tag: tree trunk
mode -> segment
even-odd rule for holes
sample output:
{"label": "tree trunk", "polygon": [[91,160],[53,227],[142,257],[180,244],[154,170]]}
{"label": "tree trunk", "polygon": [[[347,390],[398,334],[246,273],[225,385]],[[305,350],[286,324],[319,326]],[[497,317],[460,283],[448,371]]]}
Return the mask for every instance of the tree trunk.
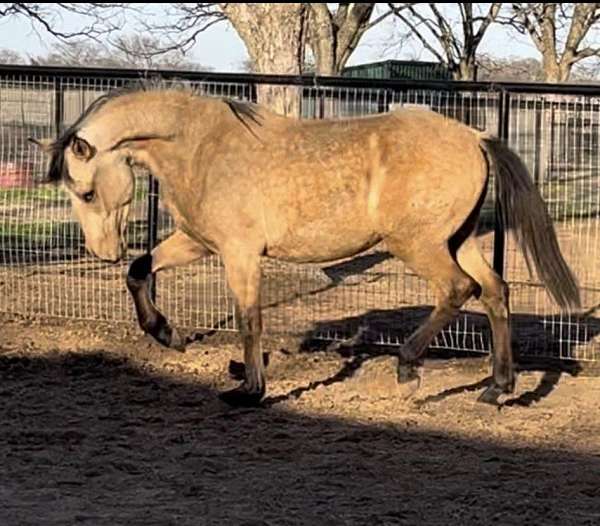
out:
{"label": "tree trunk", "polygon": [[471,81],[475,81],[476,68],[475,61],[474,57],[468,56],[463,57],[453,70],[452,75],[454,80]]}
{"label": "tree trunk", "polygon": [[543,61],[544,81],[550,83],[560,83],[569,81],[572,65],[565,61],[558,62],[550,58],[543,57]]}
{"label": "tree trunk", "polygon": [[370,3],[338,4],[337,12],[333,13],[329,10],[328,4],[323,3],[310,3],[309,14],[310,19],[309,28],[309,43],[315,57],[316,67],[316,74],[323,76],[335,76],[340,74],[364,33],[369,26],[369,21],[373,12],[375,4]]}
{"label": "tree trunk", "polygon": [[[237,4],[220,4],[223,11],[245,44],[256,72],[266,74],[299,75],[302,71],[304,44],[303,34],[305,23],[305,7],[303,3]],[[301,90],[293,87],[268,85],[261,85],[257,87],[258,102],[266,105],[280,114],[299,116]]]}
{"label": "tree trunk", "polygon": [[[345,65],[367,28],[375,4],[339,4],[335,12],[330,11],[327,3],[310,3],[308,11],[309,20],[308,29],[308,41],[315,59],[315,73],[319,76],[336,76],[340,75]],[[328,118],[339,114],[339,98],[332,94],[322,93],[318,105],[318,115],[322,118]]]}

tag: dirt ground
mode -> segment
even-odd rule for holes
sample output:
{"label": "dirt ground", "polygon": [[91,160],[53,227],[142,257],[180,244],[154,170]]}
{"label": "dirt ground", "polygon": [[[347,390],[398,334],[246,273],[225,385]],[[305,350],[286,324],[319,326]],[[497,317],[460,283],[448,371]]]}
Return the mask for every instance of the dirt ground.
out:
{"label": "dirt ground", "polygon": [[364,525],[419,524],[600,525],[600,378],[590,374],[531,367],[520,372],[517,391],[500,409],[475,403],[489,373],[486,359],[434,358],[427,362],[422,389],[407,399],[411,386],[396,386],[393,359],[384,348],[324,349],[318,346],[301,348],[298,341],[270,338],[263,345],[268,357],[268,396],[262,409],[231,409],[218,400],[217,393],[237,383],[228,372],[229,362],[242,356],[234,336],[220,334],[191,345],[185,354],[158,348],[131,325],[40,321],[4,316],[0,360],[0,525],[28,525]]}

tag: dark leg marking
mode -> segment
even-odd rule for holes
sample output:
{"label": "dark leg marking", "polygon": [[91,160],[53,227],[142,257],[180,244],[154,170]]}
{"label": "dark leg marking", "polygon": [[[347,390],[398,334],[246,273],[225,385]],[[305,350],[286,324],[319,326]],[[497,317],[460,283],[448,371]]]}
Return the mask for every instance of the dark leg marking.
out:
{"label": "dark leg marking", "polygon": [[225,392],[220,395],[221,400],[232,406],[239,407],[254,407],[259,406],[265,394],[266,388],[264,376],[264,368],[263,357],[260,351],[260,339],[262,324],[260,307],[256,305],[245,310],[239,314],[238,319],[244,351],[245,370],[243,383],[239,387]]}
{"label": "dark leg marking", "polygon": [[152,257],[149,253],[135,259],[132,263],[129,269],[126,282],[134,302],[139,324],[143,331],[149,334],[157,341],[165,347],[182,351],[185,350],[185,343],[174,328],[170,326],[166,319],[158,309],[154,306],[150,296],[153,281],[152,266]]}

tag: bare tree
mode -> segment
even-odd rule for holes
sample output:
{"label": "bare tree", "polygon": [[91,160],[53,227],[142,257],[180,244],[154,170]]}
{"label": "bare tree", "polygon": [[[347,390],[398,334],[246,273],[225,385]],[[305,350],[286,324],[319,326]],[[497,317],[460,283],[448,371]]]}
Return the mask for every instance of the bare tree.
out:
{"label": "bare tree", "polygon": [[165,37],[170,43],[161,50],[156,50],[157,53],[179,50],[186,52],[195,45],[200,34],[217,23],[230,22],[246,46],[253,69],[261,73],[296,74],[301,71],[302,61],[301,56],[306,9],[304,4],[298,3],[277,4],[273,3],[262,4],[258,3],[250,4],[203,3],[187,4],[178,3],[169,5],[159,23],[145,23],[145,28],[154,33]]}
{"label": "bare tree", "polygon": [[316,67],[315,72],[319,75],[339,75],[365,32],[382,21],[392,13],[392,9],[387,9],[372,21],[372,17],[376,3],[339,3],[336,8],[330,8],[328,3],[308,3],[309,12],[308,37],[308,42],[313,53]]}
{"label": "bare tree", "polygon": [[[390,14],[390,9],[370,21],[375,4],[339,4],[332,8],[331,4],[285,3],[209,3],[183,4],[171,4],[161,22],[157,24],[145,24],[148,29],[170,38],[170,44],[164,51],[176,49],[187,50],[193,46],[201,33],[215,24],[223,22],[230,23],[245,44],[249,57],[245,67],[257,73],[298,75],[310,70],[323,75],[333,75],[339,73],[362,37],[367,30]],[[282,113],[296,113],[299,107],[295,90],[277,87],[259,89],[259,99]],[[314,67],[307,67],[309,46],[312,51]]]}
{"label": "bare tree", "polygon": [[[440,62],[446,64],[456,80],[474,80],[476,71],[477,50],[491,24],[495,22],[501,10],[502,3],[491,3],[487,9],[483,9],[480,4],[466,3],[444,4],[435,3],[423,4],[412,4],[389,4],[401,26],[405,30],[402,40],[415,39]],[[452,10],[457,11],[458,15],[452,14]]]}
{"label": "bare tree", "polygon": [[253,71],[264,73],[300,73],[304,71],[305,49],[307,45],[312,49],[317,73],[328,75],[339,73],[367,30],[385,19],[392,11],[387,7],[372,20],[376,4],[350,4],[290,3],[286,4],[268,3],[264,4],[179,3],[170,5],[165,14],[168,21],[155,24],[146,24],[146,28],[171,38],[170,49],[177,48],[185,51],[195,44],[200,34],[217,23],[230,22],[247,47]]}
{"label": "bare tree", "polygon": [[193,71],[206,70],[211,69],[189,60],[181,50],[172,50],[162,53],[157,54],[156,51],[164,48],[166,44],[156,37],[152,35],[131,35],[129,36],[119,36],[112,47],[116,49],[116,53],[112,53],[112,57],[120,64],[124,66],[137,68],[152,69],[186,70]]}
{"label": "bare tree", "polygon": [[11,49],[1,48],[0,51],[0,64],[24,64],[25,62],[24,57],[20,53],[16,51]]}
{"label": "bare tree", "polygon": [[[36,31],[41,30],[61,40],[66,40],[85,37],[95,39],[121,28],[124,22],[122,15],[124,11],[131,8],[129,4],[107,3],[0,3],[0,18],[24,18],[28,20]],[[72,30],[66,30],[63,26],[62,17],[67,14],[77,15],[82,22]]]}
{"label": "bare tree", "polygon": [[105,47],[97,42],[86,40],[74,40],[67,42],[60,42],[54,45],[51,51],[46,55],[42,55],[30,57],[30,61],[33,65],[52,66],[87,67],[119,67],[119,61],[109,56]]}
{"label": "bare tree", "polygon": [[544,80],[548,82],[563,82],[568,80],[571,76],[574,65],[585,59],[600,55],[600,45],[591,41],[591,31],[597,24],[600,17],[600,3],[521,3],[512,5],[512,13],[504,22],[510,24],[520,32],[529,35],[532,41],[542,56],[542,62],[544,73]]}
{"label": "bare tree", "polygon": [[160,55],[153,55],[152,50],[163,45],[160,41],[151,36],[135,36],[118,38],[120,48],[109,48],[97,42],[88,40],[74,40],[57,43],[49,54],[31,58],[31,64],[59,66],[151,69],[194,70],[204,69],[198,64],[189,61],[179,53],[174,52]]}
{"label": "bare tree", "polygon": [[522,81],[536,82],[543,81],[544,76],[543,69],[541,62],[537,59],[529,57],[524,58],[520,57],[494,57],[487,55],[480,55],[477,60],[478,64],[478,80],[485,81],[512,82],[524,82]]}
{"label": "bare tree", "polygon": [[[302,73],[303,57],[303,46],[306,10],[303,3],[272,4],[255,4],[233,3],[231,4],[220,4],[222,11],[244,42],[253,65],[261,73],[288,74],[298,74]],[[259,85],[258,94],[259,100],[281,114],[299,115],[299,99],[297,90],[284,87]]]}
{"label": "bare tree", "polygon": [[[231,24],[245,44],[249,57],[248,65],[257,73],[298,75],[302,72],[305,27],[306,23],[306,6],[302,3],[207,3],[185,4],[171,4],[161,22],[157,24],[144,23],[147,30],[169,39],[170,44],[155,52],[162,53],[178,50],[185,52],[193,46],[201,33],[215,24],[226,21]],[[260,86],[258,90],[259,100],[281,114],[298,114],[299,102],[296,90],[278,86]]]}

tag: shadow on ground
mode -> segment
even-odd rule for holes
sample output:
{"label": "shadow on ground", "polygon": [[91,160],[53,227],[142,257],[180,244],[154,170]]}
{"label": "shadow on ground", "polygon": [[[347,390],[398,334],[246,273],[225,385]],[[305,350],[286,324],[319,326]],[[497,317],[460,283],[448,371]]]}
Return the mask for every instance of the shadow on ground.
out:
{"label": "shadow on ground", "polygon": [[220,404],[213,389],[190,376],[172,375],[149,364],[139,365],[121,356],[101,353],[71,354],[55,352],[35,358],[19,355],[0,356],[0,459],[0,521],[4,526],[36,524],[55,525],[74,524],[113,525],[122,524],[200,525],[451,524],[597,524],[600,508],[598,477],[600,457],[561,451],[503,446],[490,441],[475,441],[412,426],[409,420],[399,425],[367,425],[335,418],[300,415],[284,405],[252,410],[234,410]]}
{"label": "shadow on ground", "polygon": [[[318,384],[330,385],[350,377],[368,361],[381,356],[398,356],[399,349],[397,345],[373,345],[385,333],[391,340],[404,341],[431,313],[432,307],[406,307],[401,309],[370,311],[362,316],[317,322],[312,330],[305,335],[300,345],[301,352],[334,351],[347,360],[344,366],[338,373]],[[592,365],[574,359],[564,360],[561,356],[577,356],[577,349],[586,343],[581,340],[582,333],[576,325],[552,324],[550,319],[532,315],[513,314],[511,319],[516,371],[541,371],[545,374],[535,390],[524,393],[517,398],[508,399],[505,405],[529,406],[543,399],[552,392],[563,374],[576,376],[584,370],[598,374]],[[487,319],[483,314],[463,311],[460,316],[461,331],[446,330],[438,339],[442,346],[428,351],[428,363],[440,359],[461,358],[463,362],[473,362],[480,367],[490,361],[489,353],[462,352],[451,349],[462,348],[475,349],[484,347],[484,342],[491,346],[491,335]],[[483,390],[490,382],[489,376],[474,384],[452,388],[423,401],[439,401],[453,395]],[[585,334],[589,342],[600,333],[600,320],[593,319],[589,324],[589,329]],[[320,335],[337,335],[347,334],[349,339],[335,342],[317,338]],[[560,331],[559,335],[552,331],[557,327]],[[528,342],[524,347],[520,342]],[[530,345],[535,341],[535,349]],[[567,334],[570,329],[574,334]],[[428,366],[426,362],[425,375]]]}

